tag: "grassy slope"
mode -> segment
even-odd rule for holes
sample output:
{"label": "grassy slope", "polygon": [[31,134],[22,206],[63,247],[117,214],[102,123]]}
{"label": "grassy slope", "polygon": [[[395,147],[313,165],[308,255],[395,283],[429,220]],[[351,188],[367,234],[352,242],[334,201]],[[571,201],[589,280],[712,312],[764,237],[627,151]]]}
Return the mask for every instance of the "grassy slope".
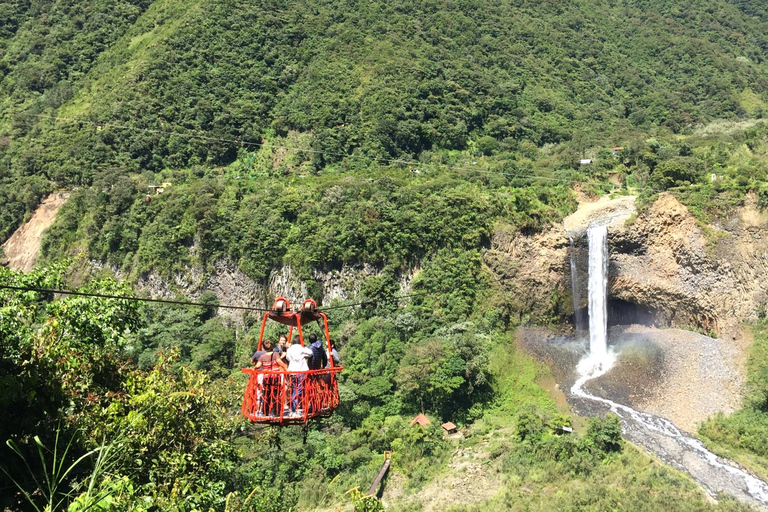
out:
{"label": "grassy slope", "polygon": [[749,350],[747,382],[748,393],[744,401],[744,409],[727,416],[719,414],[709,419],[700,426],[699,432],[711,450],[718,454],[737,461],[764,479],[768,479],[768,416],[766,409],[766,390],[768,390],[768,340],[768,323],[763,320],[753,325],[744,327],[752,330],[754,340]]}

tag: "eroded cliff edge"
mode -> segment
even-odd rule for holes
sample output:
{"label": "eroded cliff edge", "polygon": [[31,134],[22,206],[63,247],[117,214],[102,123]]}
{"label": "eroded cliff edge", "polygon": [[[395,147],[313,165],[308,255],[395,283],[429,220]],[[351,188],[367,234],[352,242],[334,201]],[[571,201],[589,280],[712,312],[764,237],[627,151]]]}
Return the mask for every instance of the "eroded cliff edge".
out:
{"label": "eroded cliff edge", "polygon": [[635,216],[631,217],[633,198],[605,200],[587,208],[576,218],[568,218],[542,233],[527,236],[502,228],[497,231],[485,259],[504,290],[527,311],[542,311],[543,318],[572,315],[570,258],[572,251],[569,236],[573,239],[582,282],[578,288],[586,294],[586,251],[583,233],[589,223],[599,218],[612,220],[609,229],[609,298],[625,308],[635,308],[646,316],[651,316],[655,325],[697,329],[726,337],[737,337],[739,323],[755,319],[765,313],[768,296],[768,225],[765,214],[757,210],[756,197],[749,195],[736,213],[718,225],[702,225],[672,194],[664,193]]}

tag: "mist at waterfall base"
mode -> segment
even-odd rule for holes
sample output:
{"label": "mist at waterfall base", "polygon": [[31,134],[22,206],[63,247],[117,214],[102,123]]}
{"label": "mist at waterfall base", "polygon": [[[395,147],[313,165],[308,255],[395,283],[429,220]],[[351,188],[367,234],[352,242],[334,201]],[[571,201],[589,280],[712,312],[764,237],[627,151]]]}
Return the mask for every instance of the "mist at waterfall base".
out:
{"label": "mist at waterfall base", "polygon": [[[549,340],[549,358],[555,353],[561,354],[561,361],[577,357],[576,374],[560,375],[567,382],[576,377],[570,389],[571,401],[577,400],[580,404],[572,404],[581,411],[587,409],[593,416],[596,407],[616,413],[622,419],[622,432],[625,438],[648,449],[666,463],[687,473],[713,497],[723,492],[744,502],[764,507],[768,504],[768,484],[748,473],[730,461],[718,457],[707,449],[702,442],[692,437],[664,418],[640,411],[611,399],[595,395],[584,389],[587,383],[604,376],[612,370],[618,358],[624,358],[621,350],[632,347],[639,358],[628,365],[639,371],[632,380],[641,385],[646,391],[654,386],[653,377],[662,382],[664,364],[663,353],[650,337],[637,337],[625,329],[612,329],[613,333],[618,335],[609,348],[606,292],[608,267],[607,227],[594,225],[588,229],[589,255],[589,342],[588,351],[584,340]],[[569,373],[562,366],[560,372]],[[631,399],[630,392],[623,399]],[[571,269],[576,269],[572,262]]]}

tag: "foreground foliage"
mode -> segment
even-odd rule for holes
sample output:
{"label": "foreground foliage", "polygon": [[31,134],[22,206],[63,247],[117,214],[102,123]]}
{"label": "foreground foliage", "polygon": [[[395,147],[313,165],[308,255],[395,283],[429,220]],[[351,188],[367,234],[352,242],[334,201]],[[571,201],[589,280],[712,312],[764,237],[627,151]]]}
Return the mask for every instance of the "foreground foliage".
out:
{"label": "foreground foliage", "polygon": [[[476,418],[489,429],[511,415],[513,436],[502,436],[494,457],[503,457],[502,471],[509,476],[510,490],[542,484],[542,472],[561,475],[575,486],[568,495],[578,496],[580,485],[606,478],[608,468],[637,463],[621,440],[618,417],[592,421],[583,436],[554,436],[552,426],[570,423],[568,417],[553,416],[554,404],[533,381],[542,370],[507,341],[497,317],[477,309],[441,311],[441,306],[429,294],[404,310],[384,309],[355,313],[340,322],[335,336],[347,368],[341,388],[343,405],[334,417],[303,434],[300,427],[251,429],[239,416],[238,407],[244,381],[232,375],[213,381],[206,370],[193,369],[177,347],[169,346],[143,369],[129,359],[138,344],[160,337],[186,322],[186,317],[163,317],[165,331],[147,330],[157,311],[137,307],[134,302],[81,297],[55,300],[35,292],[1,291],[0,325],[5,337],[1,377],[5,387],[0,412],[14,420],[2,423],[2,436],[12,439],[18,457],[5,450],[2,466],[6,476],[28,474],[40,481],[52,457],[74,470],[59,475],[51,492],[41,495],[24,479],[15,479],[34,505],[42,507],[47,496],[57,510],[267,510],[312,509],[350,501],[349,488],[365,489],[377,474],[383,450],[394,451],[392,471],[403,476],[408,488],[416,491],[438,475],[453,449],[435,420],[426,428],[408,426],[410,416],[424,409],[436,420],[448,417],[463,422]],[[66,265],[23,274],[1,269],[1,283],[50,286],[60,280]],[[640,488],[692,488],[677,476],[654,474],[636,484]],[[122,283],[104,280],[91,282],[86,289],[121,295],[129,291]],[[432,322],[420,324],[413,312],[426,307],[437,313]],[[665,490],[658,503],[676,503]],[[617,490],[610,500],[626,499],[629,495]],[[24,509],[7,500],[3,506]],[[692,489],[686,499],[698,497]],[[247,334],[237,338],[253,342]]]}

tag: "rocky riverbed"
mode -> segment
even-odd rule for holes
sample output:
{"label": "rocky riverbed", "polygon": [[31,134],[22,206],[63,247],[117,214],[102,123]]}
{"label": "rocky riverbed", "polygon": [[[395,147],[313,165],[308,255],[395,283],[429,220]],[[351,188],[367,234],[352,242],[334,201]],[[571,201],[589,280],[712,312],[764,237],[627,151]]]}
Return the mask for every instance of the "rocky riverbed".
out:
{"label": "rocky riverbed", "polygon": [[761,510],[768,510],[768,485],[743,470],[734,463],[716,456],[688,432],[694,432],[698,423],[718,411],[729,413],[739,407],[741,392],[744,385],[741,352],[734,344],[692,332],[676,329],[658,329],[639,326],[620,326],[610,329],[608,350],[616,354],[615,364],[606,373],[589,380],[579,379],[576,369],[577,362],[588,353],[588,341],[579,335],[561,336],[542,329],[522,329],[519,338],[521,345],[550,366],[573,409],[581,415],[592,416],[611,411],[621,416],[623,436],[636,444],[642,446],[668,464],[688,473],[714,498],[721,492],[730,495]]}
{"label": "rocky riverbed", "polygon": [[[609,332],[609,348],[618,354],[615,366],[606,374],[587,383],[584,389],[595,396],[609,399],[636,409],[666,418],[684,430],[694,432],[698,423],[718,412],[733,412],[739,408],[744,384],[743,355],[733,343],[678,329],[658,329],[650,327],[634,325],[612,327]],[[524,329],[520,339],[525,348],[551,367],[562,390],[568,390],[577,377],[575,367],[579,360],[587,351],[587,341],[579,336],[560,336],[546,330]]]}

